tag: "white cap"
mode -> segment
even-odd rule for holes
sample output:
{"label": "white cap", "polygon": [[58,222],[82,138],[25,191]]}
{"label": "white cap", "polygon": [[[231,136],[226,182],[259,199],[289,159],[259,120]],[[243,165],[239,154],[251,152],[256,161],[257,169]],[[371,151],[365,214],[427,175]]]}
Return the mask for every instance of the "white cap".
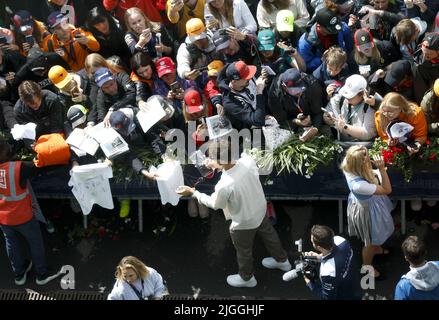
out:
{"label": "white cap", "polygon": [[344,97],[347,99],[350,99],[356,96],[357,94],[366,89],[367,85],[367,82],[363,76],[355,74],[347,78],[344,86],[340,89],[339,93]]}
{"label": "white cap", "polygon": [[414,127],[408,123],[397,120],[398,121],[393,121],[389,123],[386,130],[389,137],[394,139],[398,139],[401,143],[406,141],[408,138],[409,134],[413,131]]}

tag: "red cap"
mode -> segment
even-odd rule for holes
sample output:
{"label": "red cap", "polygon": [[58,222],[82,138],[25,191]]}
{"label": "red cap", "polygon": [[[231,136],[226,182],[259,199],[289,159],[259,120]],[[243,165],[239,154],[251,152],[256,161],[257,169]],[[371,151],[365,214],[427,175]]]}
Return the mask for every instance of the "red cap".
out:
{"label": "red cap", "polygon": [[171,73],[175,71],[175,65],[172,59],[168,57],[164,57],[159,59],[158,59],[155,64],[158,76],[160,78],[165,75]]}
{"label": "red cap", "polygon": [[244,62],[242,61],[238,61],[229,65],[226,71],[226,76],[231,80],[235,80],[244,79],[249,80],[253,78],[256,72],[256,66],[252,65],[248,65]]}
{"label": "red cap", "polygon": [[184,99],[186,106],[186,111],[189,113],[195,113],[203,110],[204,107],[202,103],[202,99],[200,93],[196,90],[194,89],[190,89],[186,91]]}

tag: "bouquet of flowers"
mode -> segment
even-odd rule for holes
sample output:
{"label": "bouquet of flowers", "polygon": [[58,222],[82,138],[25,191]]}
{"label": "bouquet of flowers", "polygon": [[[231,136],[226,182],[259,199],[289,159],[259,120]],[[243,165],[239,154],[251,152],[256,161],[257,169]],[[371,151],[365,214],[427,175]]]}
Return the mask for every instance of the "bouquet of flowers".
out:
{"label": "bouquet of flowers", "polygon": [[250,153],[256,161],[259,167],[264,168],[270,168],[274,167],[277,171],[278,176],[285,171],[289,173],[293,172],[296,174],[304,175],[306,178],[310,178],[319,165],[326,165],[332,161],[338,153],[341,153],[343,149],[329,138],[323,135],[315,137],[307,142],[300,141],[297,135],[292,134],[292,138],[287,141],[273,150],[267,150],[253,149]]}
{"label": "bouquet of flowers", "polygon": [[417,165],[423,164],[424,165],[428,165],[437,162],[439,159],[439,137],[434,137],[432,140],[427,139],[426,143],[423,145],[417,153],[410,155],[404,147],[399,145],[389,147],[385,142],[378,138],[375,141],[370,151],[370,155],[371,157],[376,154],[381,154],[386,164],[393,167],[401,169],[404,175],[405,182],[410,182],[413,175],[413,172]]}
{"label": "bouquet of flowers", "polygon": [[390,166],[401,169],[404,175],[405,182],[410,182],[413,175],[413,167],[416,160],[416,154],[410,156],[405,148],[400,145],[392,146],[388,146],[388,144],[380,139],[381,138],[376,138],[369,152],[369,153],[372,158],[374,155],[381,155],[385,163]]}

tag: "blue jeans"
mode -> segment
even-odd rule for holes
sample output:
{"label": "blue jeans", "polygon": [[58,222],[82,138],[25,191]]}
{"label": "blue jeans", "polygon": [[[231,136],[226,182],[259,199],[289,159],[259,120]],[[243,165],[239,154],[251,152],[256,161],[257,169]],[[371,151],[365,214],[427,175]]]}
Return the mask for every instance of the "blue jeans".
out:
{"label": "blue jeans", "polygon": [[33,263],[36,271],[37,275],[43,275],[47,272],[47,268],[44,245],[39,223],[34,216],[30,221],[19,225],[13,226],[0,225],[0,228],[4,234],[7,254],[12,266],[13,271],[16,275],[20,275],[25,272],[26,264],[26,254],[23,249],[23,237],[29,246]]}

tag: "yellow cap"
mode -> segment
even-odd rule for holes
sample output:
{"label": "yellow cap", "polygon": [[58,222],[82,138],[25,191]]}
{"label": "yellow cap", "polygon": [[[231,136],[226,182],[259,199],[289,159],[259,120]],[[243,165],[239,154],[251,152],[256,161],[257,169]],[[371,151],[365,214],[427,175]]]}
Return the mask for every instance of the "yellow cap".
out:
{"label": "yellow cap", "polygon": [[224,64],[222,61],[218,60],[213,60],[208,66],[208,76],[218,76],[219,72],[223,69],[224,65]]}
{"label": "yellow cap", "polygon": [[57,88],[61,89],[65,87],[73,78],[67,71],[66,69],[59,65],[55,65],[49,70],[48,77]]}
{"label": "yellow cap", "polygon": [[433,87],[435,95],[439,97],[439,80],[438,78],[435,82]]}
{"label": "yellow cap", "polygon": [[206,37],[205,31],[206,29],[204,24],[202,20],[198,18],[192,18],[186,22],[186,32],[192,42]]}

